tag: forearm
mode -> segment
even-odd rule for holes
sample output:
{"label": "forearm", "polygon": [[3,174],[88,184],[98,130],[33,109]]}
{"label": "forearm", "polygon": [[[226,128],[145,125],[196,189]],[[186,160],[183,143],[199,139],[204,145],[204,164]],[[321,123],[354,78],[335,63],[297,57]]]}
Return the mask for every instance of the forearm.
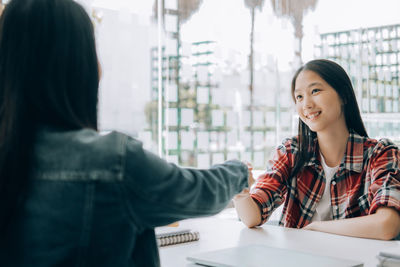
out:
{"label": "forearm", "polygon": [[338,220],[328,221],[314,222],[303,228],[305,229],[324,232],[342,235],[366,238],[388,240],[392,239],[397,236],[400,230],[400,216],[397,211],[390,208],[379,208],[375,214],[360,217]]}
{"label": "forearm", "polygon": [[249,190],[244,190],[243,192],[235,196],[233,200],[238,215],[242,222],[248,227],[253,227],[260,224],[261,222],[261,213],[259,208],[255,201],[252,199],[248,191]]}

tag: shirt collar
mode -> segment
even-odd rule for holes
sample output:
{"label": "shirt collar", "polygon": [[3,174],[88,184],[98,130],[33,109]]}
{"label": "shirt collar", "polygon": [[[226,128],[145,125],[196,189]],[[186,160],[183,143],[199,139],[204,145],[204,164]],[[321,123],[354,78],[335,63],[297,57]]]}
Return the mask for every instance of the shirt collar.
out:
{"label": "shirt collar", "polygon": [[[345,169],[353,171],[360,173],[363,168],[363,158],[364,144],[365,138],[359,135],[351,130],[349,135],[345,152],[344,157],[343,157],[339,167],[341,169]],[[319,158],[319,149],[318,145],[317,138],[314,138],[313,143],[313,147],[312,151],[313,154],[309,161],[305,163],[305,166],[313,166],[320,167],[321,165]]]}

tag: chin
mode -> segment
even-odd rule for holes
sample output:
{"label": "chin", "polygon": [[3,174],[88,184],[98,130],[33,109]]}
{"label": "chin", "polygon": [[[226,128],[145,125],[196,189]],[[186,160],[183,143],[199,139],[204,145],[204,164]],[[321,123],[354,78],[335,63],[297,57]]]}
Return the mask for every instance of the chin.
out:
{"label": "chin", "polygon": [[313,126],[307,125],[311,131],[316,133],[317,132],[322,130],[322,128],[320,127]]}

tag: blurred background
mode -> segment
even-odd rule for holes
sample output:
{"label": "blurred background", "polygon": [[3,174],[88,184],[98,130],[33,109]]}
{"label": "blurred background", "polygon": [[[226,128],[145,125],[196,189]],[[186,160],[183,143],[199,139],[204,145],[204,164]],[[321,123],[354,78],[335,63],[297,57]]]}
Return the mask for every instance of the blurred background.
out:
{"label": "blurred background", "polygon": [[119,130],[140,139],[146,147],[171,162],[184,166],[202,168],[234,158],[252,162],[256,169],[265,169],[273,148],[285,138],[297,134],[297,120],[290,92],[290,84],[293,73],[301,64],[315,58],[325,58],[333,60],[342,65],[351,78],[369,135],[374,138],[387,137],[400,144],[399,82],[400,64],[400,0],[153,0],[79,0],[91,15],[96,31],[98,52],[103,71],[100,88],[99,111],[101,131]]}

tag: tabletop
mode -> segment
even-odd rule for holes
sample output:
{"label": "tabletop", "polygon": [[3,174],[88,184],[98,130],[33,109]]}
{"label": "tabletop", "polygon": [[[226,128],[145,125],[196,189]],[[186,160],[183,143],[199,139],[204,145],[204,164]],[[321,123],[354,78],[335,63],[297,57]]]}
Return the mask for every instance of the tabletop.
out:
{"label": "tabletop", "polygon": [[200,240],[198,241],[164,247],[160,248],[161,267],[193,266],[186,259],[187,256],[196,253],[232,247],[249,245],[254,244],[294,250],[304,252],[311,253],[323,256],[328,256],[359,261],[363,262],[366,267],[377,266],[378,262],[376,256],[382,249],[398,249],[400,252],[400,241],[384,241],[361,238],[349,237],[307,230],[288,228],[266,224],[260,227],[252,228],[248,228],[242,223],[236,219],[228,218],[222,215],[212,217],[184,220],[180,222],[180,226],[196,231],[200,232]]}

